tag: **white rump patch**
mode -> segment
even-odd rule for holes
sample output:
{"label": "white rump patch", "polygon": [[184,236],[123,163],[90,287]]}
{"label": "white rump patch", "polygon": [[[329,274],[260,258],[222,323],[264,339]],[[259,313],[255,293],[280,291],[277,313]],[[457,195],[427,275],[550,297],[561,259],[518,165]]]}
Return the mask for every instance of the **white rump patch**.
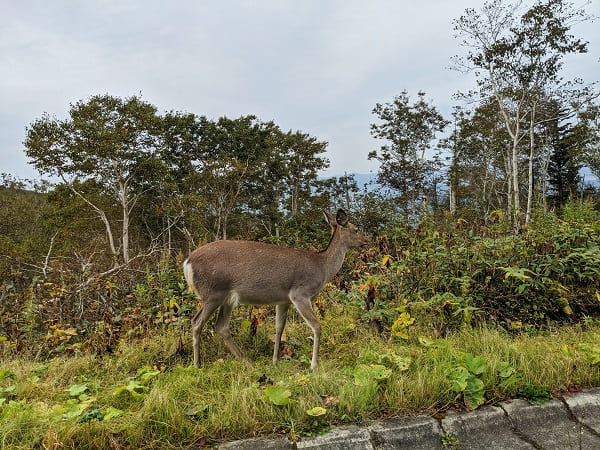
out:
{"label": "white rump patch", "polygon": [[194,280],[194,274],[192,266],[189,262],[187,258],[183,263],[183,271],[184,277],[188,285],[189,291],[198,295],[198,293],[195,287]]}

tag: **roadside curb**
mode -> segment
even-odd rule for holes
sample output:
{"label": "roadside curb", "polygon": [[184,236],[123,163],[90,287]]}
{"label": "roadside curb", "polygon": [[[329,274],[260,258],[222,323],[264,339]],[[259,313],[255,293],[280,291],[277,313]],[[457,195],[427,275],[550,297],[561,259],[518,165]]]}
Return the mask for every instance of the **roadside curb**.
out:
{"label": "roadside curb", "polygon": [[600,448],[600,387],[569,394],[540,405],[531,405],[520,399],[503,402],[496,406],[486,406],[470,412],[449,412],[441,421],[425,415],[381,421],[365,426],[348,425],[338,427],[321,436],[303,438],[296,442],[283,438],[258,438],[235,441],[219,445],[218,449],[241,450],[301,449],[328,450],[384,450],[401,448],[418,450],[451,448],[470,449],[534,449],[561,450],[565,448]]}

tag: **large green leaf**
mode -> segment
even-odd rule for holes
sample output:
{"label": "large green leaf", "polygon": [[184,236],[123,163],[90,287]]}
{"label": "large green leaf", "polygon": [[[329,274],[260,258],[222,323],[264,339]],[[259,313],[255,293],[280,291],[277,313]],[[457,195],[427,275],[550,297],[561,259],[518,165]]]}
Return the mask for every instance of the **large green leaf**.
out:
{"label": "large green leaf", "polygon": [[314,417],[320,416],[326,414],[327,410],[325,408],[318,406],[316,406],[311,409],[306,411],[307,414]]}
{"label": "large green leaf", "polygon": [[400,371],[404,371],[408,370],[412,362],[412,358],[409,356],[401,356],[393,352],[382,354],[378,356],[378,362],[383,363],[388,363],[392,364]]}
{"label": "large green leaf", "polygon": [[77,384],[70,386],[68,389],[69,394],[74,397],[76,397],[84,393],[84,392],[88,390],[88,386],[84,384]]}
{"label": "large green leaf", "polygon": [[487,370],[488,366],[484,359],[480,356],[475,357],[468,353],[464,356],[463,360],[467,368],[472,374],[477,375],[481,374]]}
{"label": "large green leaf", "polygon": [[263,397],[267,399],[272,403],[279,406],[282,406],[290,404],[293,401],[290,399],[291,391],[279,385],[273,385],[267,387],[263,392]]}
{"label": "large green leaf", "polygon": [[148,367],[144,367],[140,369],[139,369],[136,374],[136,378],[144,385],[146,385],[155,377],[160,374],[160,370],[158,370]]}
{"label": "large green leaf", "polygon": [[472,409],[475,409],[485,402],[484,393],[484,384],[482,380],[472,375],[467,379],[467,385],[464,391],[464,399],[466,406]]}
{"label": "large green leaf", "polygon": [[463,366],[459,366],[452,369],[447,373],[447,377],[451,384],[453,390],[458,393],[463,392],[467,387],[467,380],[471,375],[467,369]]}
{"label": "large green leaf", "polygon": [[498,366],[498,375],[502,378],[507,378],[511,376],[515,371],[514,367],[510,366],[508,363],[504,362],[500,362]]}
{"label": "large green leaf", "polygon": [[103,420],[108,420],[122,416],[125,412],[121,410],[110,406],[108,407],[107,407],[104,413],[104,417]]}
{"label": "large green leaf", "polygon": [[354,383],[359,386],[366,386],[372,384],[374,381],[377,382],[384,380],[390,377],[392,373],[392,369],[389,369],[382,365],[372,364],[368,365],[362,364],[356,367],[354,371]]}

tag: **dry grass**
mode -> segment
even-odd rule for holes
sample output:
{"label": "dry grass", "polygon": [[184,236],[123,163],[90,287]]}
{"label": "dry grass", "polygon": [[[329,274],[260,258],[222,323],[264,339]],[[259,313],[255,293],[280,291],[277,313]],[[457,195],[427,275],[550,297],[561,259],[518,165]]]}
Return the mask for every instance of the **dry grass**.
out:
{"label": "dry grass", "polygon": [[[467,329],[452,335],[422,343],[413,334],[407,342],[376,335],[358,321],[354,310],[348,306],[339,305],[330,309],[324,321],[322,364],[316,373],[308,371],[310,352],[309,330],[297,317],[291,317],[287,331],[287,340],[297,354],[294,359],[282,361],[278,367],[272,366],[270,336],[273,324],[263,325],[254,338],[237,329],[238,339],[250,355],[250,363],[235,362],[209,331],[204,336],[203,346],[204,366],[199,369],[190,368],[190,354],[169,358],[177,348],[180,336],[167,334],[152,339],[122,345],[115,354],[102,357],[87,355],[58,358],[45,362],[17,360],[0,362],[0,369],[13,371],[15,379],[0,380],[0,386],[17,385],[15,392],[4,396],[8,399],[0,409],[0,447],[5,448],[31,448],[39,445],[48,448],[115,448],[126,445],[148,448],[180,447],[259,435],[284,434],[294,437],[304,433],[317,432],[335,424],[364,421],[386,416],[433,412],[452,406],[462,399],[450,388],[447,373],[467,353],[484,358],[488,368],[482,375],[487,402],[493,402],[516,394],[519,385],[528,383],[550,391],[566,389],[574,385],[600,385],[600,366],[592,364],[588,353],[578,345],[597,346],[600,341],[600,327],[567,327],[537,335],[519,334],[514,336],[496,329]],[[123,410],[122,416],[108,420],[79,423],[77,418],[67,419],[60,416],[60,407],[71,398],[66,389],[75,384],[85,384],[95,400],[91,405],[106,413],[108,407]],[[393,370],[388,378],[372,385],[356,386],[354,373],[358,364],[381,364],[383,354],[392,354],[412,358],[412,364],[405,372],[384,363]],[[137,399],[130,396],[114,396],[115,389],[128,383],[141,367],[165,364],[164,370],[148,383],[148,390]],[[293,402],[285,406],[276,406],[263,396],[263,390],[271,382],[290,391]],[[501,363],[509,363],[518,375],[517,383],[503,384],[496,372]],[[316,419],[305,412],[316,406],[324,406],[328,413]]]}

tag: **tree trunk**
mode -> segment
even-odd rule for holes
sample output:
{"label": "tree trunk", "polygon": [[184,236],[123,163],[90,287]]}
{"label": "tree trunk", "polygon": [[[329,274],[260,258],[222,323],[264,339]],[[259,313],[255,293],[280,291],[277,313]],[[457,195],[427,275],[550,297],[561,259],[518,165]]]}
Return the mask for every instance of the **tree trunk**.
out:
{"label": "tree trunk", "polygon": [[123,261],[126,265],[129,261],[129,208],[127,196],[127,182],[119,181],[123,214],[122,237],[122,247]]}
{"label": "tree trunk", "polygon": [[61,177],[71,191],[77,195],[95,211],[105,226],[109,247],[113,256],[116,257],[118,253],[115,246],[114,241],[112,230],[110,223],[105,213],[99,208],[86,198],[69,183],[61,175]]}
{"label": "tree trunk", "polygon": [[533,169],[534,147],[534,130],[535,118],[536,106],[535,102],[532,106],[530,121],[530,127],[529,131],[530,143],[529,159],[528,168],[528,191],[526,211],[525,224],[528,225],[530,221],[532,208],[533,196]]}
{"label": "tree trunk", "polygon": [[298,202],[299,182],[296,178],[293,184],[291,195],[291,205],[290,207],[291,211],[291,216],[294,217],[296,216],[298,208]]}
{"label": "tree trunk", "polygon": [[512,166],[510,157],[510,153],[507,153],[505,159],[506,182],[507,184],[507,202],[506,213],[507,211],[506,217],[512,217],[513,207],[512,202],[513,198],[512,187],[513,186],[512,181]]}
{"label": "tree trunk", "polygon": [[516,220],[520,212],[520,200],[518,168],[518,131],[519,127],[517,124],[517,129],[513,140],[512,151],[512,180],[513,204],[515,223],[516,225]]}
{"label": "tree trunk", "polygon": [[167,217],[167,242],[169,255],[171,254],[172,244],[171,224],[171,222],[170,217]]}
{"label": "tree trunk", "polygon": [[449,190],[449,207],[451,215],[454,216],[456,213],[456,200],[455,187],[454,189],[452,183],[450,183]]}

